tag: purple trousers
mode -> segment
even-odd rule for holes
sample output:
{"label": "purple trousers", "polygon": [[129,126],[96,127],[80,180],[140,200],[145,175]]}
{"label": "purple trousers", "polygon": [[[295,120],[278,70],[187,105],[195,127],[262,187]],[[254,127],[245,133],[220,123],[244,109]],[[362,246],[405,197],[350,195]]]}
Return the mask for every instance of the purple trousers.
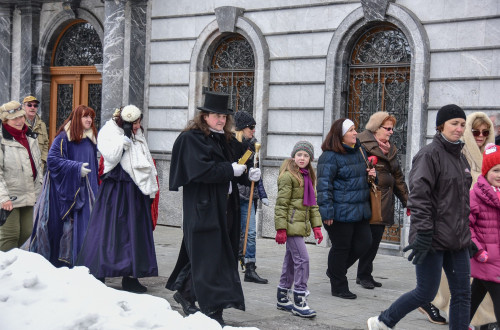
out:
{"label": "purple trousers", "polygon": [[305,242],[303,237],[299,236],[288,236],[286,244],[286,252],[284,258],[282,269],[282,273],[280,278],[279,287],[289,289],[294,283],[294,291],[303,292],[307,291],[307,283],[309,276],[309,256],[307,251]]}

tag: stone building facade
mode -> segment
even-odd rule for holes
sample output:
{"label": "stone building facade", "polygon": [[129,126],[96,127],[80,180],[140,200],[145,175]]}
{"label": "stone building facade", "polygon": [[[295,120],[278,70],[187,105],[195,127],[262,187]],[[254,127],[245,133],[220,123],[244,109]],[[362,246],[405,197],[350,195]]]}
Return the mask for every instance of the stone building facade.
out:
{"label": "stone building facade", "polygon": [[[484,111],[490,114],[500,111],[500,5],[497,0],[274,0],[215,0],[209,1],[127,0],[11,1],[0,2],[0,103],[32,93],[42,101],[41,115],[53,134],[58,124],[76,103],[86,103],[98,110],[101,122],[109,119],[115,108],[127,104],[135,104],[144,109],[149,144],[158,165],[161,186],[160,223],[177,226],[182,225],[181,194],[168,192],[168,179],[170,152],[175,139],[202,102],[204,88],[230,93],[233,109],[251,112],[257,121],[256,137],[262,144],[260,156],[264,179],[271,205],[259,207],[259,234],[265,237],[274,237],[273,204],[276,194],[276,180],[280,163],[288,156],[295,142],[304,138],[312,142],[319,158],[321,143],[335,119],[346,117],[353,119],[361,131],[372,112],[385,110],[396,116],[398,122],[393,140],[400,150],[400,161],[406,172],[410,168],[412,156],[433,137],[436,111],[444,104],[457,103],[468,112]],[[399,206],[396,211],[399,224],[388,230],[383,247],[388,253],[398,253],[406,243],[409,220]]]}

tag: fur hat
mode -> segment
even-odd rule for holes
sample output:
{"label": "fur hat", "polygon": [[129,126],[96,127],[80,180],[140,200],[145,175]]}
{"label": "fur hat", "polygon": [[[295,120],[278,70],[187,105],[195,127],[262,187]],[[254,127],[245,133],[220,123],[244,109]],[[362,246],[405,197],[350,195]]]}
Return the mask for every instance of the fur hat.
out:
{"label": "fur hat", "polygon": [[371,115],[365,127],[365,128],[373,133],[382,126],[386,118],[387,118],[391,115],[387,112],[383,111],[378,111]]}
{"label": "fur hat", "polygon": [[2,121],[10,119],[14,119],[25,115],[25,110],[21,108],[21,104],[18,102],[13,100],[13,101],[8,102],[3,104],[0,108],[0,120]]}
{"label": "fur hat", "polygon": [[500,146],[495,145],[492,143],[488,143],[485,148],[483,155],[482,170],[482,174],[485,178],[490,169],[496,165],[500,164]]}
{"label": "fur hat", "polygon": [[234,116],[235,126],[236,130],[240,131],[249,126],[256,125],[256,123],[254,119],[251,114],[245,111],[238,111]]}
{"label": "fur hat", "polygon": [[310,142],[306,141],[300,141],[296,143],[292,151],[291,156],[293,159],[298,151],[304,151],[308,153],[310,157],[310,161],[313,161],[314,157],[314,148],[312,144]]}
{"label": "fur hat", "polygon": [[132,123],[139,119],[141,115],[141,112],[139,108],[138,108],[134,105],[126,105],[121,111],[120,117],[121,115],[121,117],[124,121]]}
{"label": "fur hat", "polygon": [[450,119],[459,118],[466,120],[466,116],[465,113],[462,108],[454,104],[449,104],[440,108],[440,109],[437,114],[436,119],[436,127],[438,127],[443,124]]}

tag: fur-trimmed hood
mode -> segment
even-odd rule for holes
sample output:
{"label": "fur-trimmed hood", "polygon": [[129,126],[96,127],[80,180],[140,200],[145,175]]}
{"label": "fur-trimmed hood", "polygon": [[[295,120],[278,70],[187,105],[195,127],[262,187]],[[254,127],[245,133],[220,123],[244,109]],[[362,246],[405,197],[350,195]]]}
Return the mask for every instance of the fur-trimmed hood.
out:
{"label": "fur-trimmed hood", "polygon": [[[462,151],[466,158],[471,168],[471,172],[473,180],[472,187],[476,183],[478,178],[481,173],[482,164],[484,148],[486,144],[495,142],[494,127],[492,122],[489,118],[488,115],[482,112],[476,112],[467,116],[465,129],[464,134],[462,139],[465,145]],[[489,126],[490,134],[487,138],[483,146],[482,150],[479,149],[472,133],[472,123],[478,118],[483,119]]]}

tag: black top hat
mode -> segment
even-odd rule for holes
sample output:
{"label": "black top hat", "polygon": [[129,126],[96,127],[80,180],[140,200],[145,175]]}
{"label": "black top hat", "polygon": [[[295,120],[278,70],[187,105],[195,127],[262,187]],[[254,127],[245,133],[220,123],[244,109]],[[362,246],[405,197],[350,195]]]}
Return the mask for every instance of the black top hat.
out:
{"label": "black top hat", "polygon": [[228,108],[229,95],[213,92],[207,91],[205,94],[204,106],[198,107],[198,109],[204,111],[217,113],[222,114],[229,115],[233,114],[233,110]]}

